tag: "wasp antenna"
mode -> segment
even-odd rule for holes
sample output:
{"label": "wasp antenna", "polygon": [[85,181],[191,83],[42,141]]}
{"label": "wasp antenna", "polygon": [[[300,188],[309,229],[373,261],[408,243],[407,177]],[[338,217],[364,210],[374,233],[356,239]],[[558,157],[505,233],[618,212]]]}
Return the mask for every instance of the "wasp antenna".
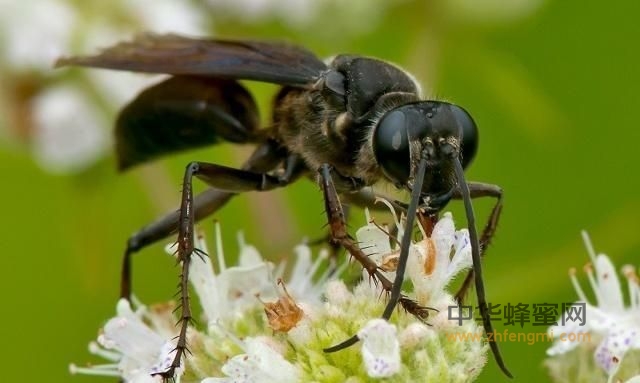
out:
{"label": "wasp antenna", "polygon": [[[478,235],[476,229],[474,213],[468,186],[464,177],[464,171],[458,158],[455,158],[453,162],[458,185],[460,191],[463,199],[472,250],[473,269],[475,276],[475,284],[479,309],[482,317],[483,326],[486,334],[493,334],[494,331],[488,311],[482,274],[482,268],[480,256]],[[514,378],[507,368],[501,355],[498,345],[495,340],[489,343],[489,344],[497,364],[507,377]]]}
{"label": "wasp antenna", "polygon": [[413,185],[410,203],[407,212],[407,217],[405,229],[405,233],[402,238],[400,254],[396,270],[396,273],[391,292],[389,301],[382,315],[383,319],[388,320],[396,307],[401,294],[401,289],[404,277],[412,237],[410,233],[414,225],[421,194],[424,177],[426,171],[427,161],[426,157],[423,155],[420,161]]}

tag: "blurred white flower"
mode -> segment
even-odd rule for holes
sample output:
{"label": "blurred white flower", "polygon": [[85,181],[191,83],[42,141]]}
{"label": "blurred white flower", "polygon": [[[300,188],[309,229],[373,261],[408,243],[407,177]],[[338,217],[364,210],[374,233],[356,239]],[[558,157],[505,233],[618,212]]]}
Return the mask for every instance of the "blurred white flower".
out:
{"label": "blurred white flower", "polygon": [[208,19],[200,6],[193,2],[165,0],[116,1],[109,3],[108,13],[104,8],[81,2],[77,3],[61,0],[34,0],[30,1],[0,0],[0,74],[11,81],[23,81],[16,74],[29,74],[28,80],[39,76],[53,81],[35,84],[35,94],[31,100],[34,126],[25,127],[26,131],[33,132],[30,143],[39,164],[46,170],[53,172],[71,172],[80,171],[90,166],[107,152],[114,113],[146,86],[157,80],[158,76],[135,75],[96,70],[90,70],[61,86],[54,78],[65,75],[64,69],[53,70],[53,64],[59,57],[74,54],[87,54],[143,31],[171,32],[195,35],[206,34]]}
{"label": "blurred white flower", "polygon": [[35,156],[41,166],[52,172],[79,171],[91,164],[105,153],[110,143],[105,123],[95,105],[90,102],[80,89],[69,86],[59,86],[45,89],[32,100],[32,104],[35,133],[32,144]]}
{"label": "blurred white flower", "polygon": [[[596,300],[595,304],[589,302],[576,277],[574,268],[570,272],[570,278],[579,299],[575,306],[563,313],[558,325],[549,328],[549,334],[556,338],[554,344],[546,352],[551,357],[561,357],[572,352],[581,352],[583,348],[591,352],[595,348],[593,360],[612,382],[617,375],[626,355],[632,350],[640,350],[640,287],[639,280],[634,268],[628,264],[622,268],[623,274],[627,280],[629,295],[629,306],[625,305],[623,291],[615,269],[609,257],[604,254],[596,254],[588,236],[583,231],[583,238],[592,262],[586,266],[585,270]],[[568,337],[567,334],[582,334],[589,334],[589,337]],[[579,315],[577,309],[581,304],[585,311]],[[557,376],[563,373],[556,371],[550,367],[551,373]],[[562,364],[550,362],[549,366],[557,366]],[[635,373],[640,372],[640,368],[636,368]]]}
{"label": "blurred white flower", "polygon": [[20,71],[38,70],[43,71],[49,71],[55,59],[70,50],[73,27],[76,23],[78,15],[68,2],[56,0],[35,0],[29,1],[7,0],[0,0],[0,42],[0,56],[5,65]]}
{"label": "blurred white flower", "polygon": [[139,0],[133,1],[127,0],[122,3],[126,9],[128,14],[132,15],[141,22],[141,31],[152,31],[158,33],[174,33],[192,35],[202,35],[207,28],[207,22],[206,13],[193,2],[187,1],[163,0]]}

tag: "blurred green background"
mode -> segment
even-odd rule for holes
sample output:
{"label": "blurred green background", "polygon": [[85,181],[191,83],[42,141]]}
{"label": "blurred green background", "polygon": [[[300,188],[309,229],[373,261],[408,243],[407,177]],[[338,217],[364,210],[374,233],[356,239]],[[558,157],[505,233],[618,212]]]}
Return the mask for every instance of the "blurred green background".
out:
{"label": "blurred green background", "polygon": [[[638,46],[640,5],[638,1],[596,2],[524,0],[514,1],[322,1],[314,2],[254,1],[255,8],[250,1],[193,3],[203,33],[225,37],[283,39],[305,45],[323,57],[348,52],[385,58],[407,68],[421,81],[427,94],[462,105],[474,116],[481,132],[479,154],[467,174],[470,179],[498,184],[505,190],[505,205],[500,227],[484,265],[489,301],[504,304],[574,301],[575,297],[566,270],[584,265],[588,259],[578,232],[588,229],[597,250],[610,254],[617,266],[639,262],[640,202],[637,164],[640,61]],[[114,159],[102,146],[91,159],[59,167],[38,148],[53,139],[39,130],[33,100],[48,90],[69,85],[78,88],[95,109],[104,136],[121,102],[110,100],[87,70],[48,70],[47,66],[21,65],[5,55],[0,68],[0,113],[1,225],[3,322],[1,326],[3,381],[90,382],[101,378],[68,375],[67,364],[97,361],[86,350],[103,321],[113,314],[118,291],[120,259],[127,236],[158,215],[178,206],[182,168],[192,158],[238,166],[250,148],[225,146],[182,154],[117,175]],[[236,253],[235,233],[239,230],[267,256],[281,260],[304,236],[315,238],[323,233],[322,203],[318,188],[306,180],[284,190],[265,194],[251,193],[237,198],[214,217],[222,223],[228,257]],[[74,31],[67,46],[71,54],[94,52],[98,46],[82,41],[83,31],[97,28],[104,46],[156,25],[148,21],[161,2],[140,1],[133,15],[125,1],[9,1],[4,1],[1,30],[3,55],[10,54],[10,45],[31,44],[33,35],[47,23],[22,21],[59,2],[79,15],[59,27]],[[135,292],[146,303],[162,301],[173,295],[178,272],[161,248],[168,241],[140,252],[134,263]],[[543,362],[548,344],[502,343],[500,348],[518,382],[548,381]],[[252,85],[267,122],[272,86]],[[507,381],[491,359],[479,382]],[[491,203],[483,200],[475,205],[480,221],[486,216]],[[110,79],[124,89],[133,77],[121,74]],[[63,135],[55,137],[59,149],[77,144]],[[545,331],[544,327],[510,327],[511,332]],[[353,230],[363,222],[362,213],[354,212]],[[450,206],[463,224],[459,204]],[[211,219],[203,227],[212,233]]]}

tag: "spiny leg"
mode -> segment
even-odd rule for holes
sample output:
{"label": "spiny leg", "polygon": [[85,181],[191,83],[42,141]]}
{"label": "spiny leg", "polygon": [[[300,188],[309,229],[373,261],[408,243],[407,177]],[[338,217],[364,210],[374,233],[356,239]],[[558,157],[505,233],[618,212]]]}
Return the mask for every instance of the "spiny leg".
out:
{"label": "spiny leg", "polygon": [[[180,210],[176,210],[169,213],[138,231],[129,238],[122,262],[120,297],[122,298],[129,299],[132,291],[131,259],[134,254],[145,247],[165,238],[174,233],[178,226]],[[208,189],[194,197],[193,205],[195,220],[197,221],[212,214],[226,204],[235,194],[214,189]]]}
{"label": "spiny leg", "polygon": [[[497,185],[474,182],[469,182],[468,185],[471,198],[492,197],[497,199],[492,209],[479,240],[480,246],[480,252],[483,257],[495,233],[501,213],[503,204],[503,193],[501,188]],[[467,274],[463,282],[455,296],[456,302],[461,305],[473,282],[474,273],[472,268]],[[459,192],[452,197],[457,199],[461,197]]]}
{"label": "spiny leg", "polygon": [[[406,206],[404,206],[399,202],[388,196],[374,192],[371,187],[366,187],[353,192],[345,192],[340,195],[345,219],[345,223],[349,221],[350,211],[350,205],[354,205],[372,210],[379,211],[388,212],[388,206],[375,202],[379,199],[383,199],[389,202],[393,206],[396,211],[406,212]],[[317,245],[329,243],[331,250],[331,257],[337,257],[338,250],[342,249],[342,246],[332,241],[331,233],[330,231],[327,235],[313,240],[308,243],[311,245]]]}
{"label": "spiny leg", "polygon": [[321,189],[322,188],[325,205],[325,209],[329,225],[331,241],[345,248],[363,267],[372,278],[376,278],[381,284],[385,291],[390,291],[392,287],[392,283],[380,272],[376,263],[369,258],[359,247],[356,241],[348,234],[346,225],[344,212],[337,193],[331,174],[331,170],[329,164],[323,164],[319,172]]}
{"label": "spiny leg", "polygon": [[[395,288],[393,283],[386,278],[381,272],[378,267],[360,248],[356,241],[347,232],[344,213],[331,175],[331,170],[328,164],[324,164],[320,170],[320,182],[323,193],[325,204],[325,208],[329,224],[330,232],[333,241],[346,249],[363,267],[367,272],[371,278],[380,283],[384,291],[392,294],[390,299],[394,300],[393,307],[389,310],[389,303],[383,316],[386,320],[390,317],[390,313],[387,315],[386,311],[392,311],[398,301],[404,309],[422,319],[428,316],[427,308],[422,307],[415,302],[403,296],[400,291],[400,288]],[[358,340],[358,336],[354,336],[335,346],[324,349],[325,352],[334,352],[345,348],[355,344]],[[410,234],[406,237],[410,238]]]}
{"label": "spiny leg", "polygon": [[[180,210],[175,210],[163,216],[132,235],[127,242],[122,263],[120,297],[129,299],[132,291],[132,283],[131,262],[133,254],[150,245],[175,233],[178,228]],[[286,157],[284,178],[291,178],[300,170],[297,163],[287,156],[276,142],[269,140],[257,147],[241,169],[259,172],[267,172],[273,170]],[[194,197],[193,205],[194,213],[196,222],[210,215],[225,205],[236,194],[211,188]]]}
{"label": "spiny leg", "polygon": [[200,162],[193,162],[186,166],[183,184],[182,198],[178,223],[177,258],[181,265],[180,288],[180,303],[181,313],[179,321],[180,331],[175,349],[176,353],[169,369],[159,374],[165,379],[171,379],[174,375],[175,369],[179,367],[187,349],[186,338],[188,325],[192,318],[188,286],[189,272],[189,267],[193,253],[200,255],[199,250],[194,248],[194,225],[195,221],[194,202],[192,187],[194,176],[215,188],[237,193],[248,191],[265,191],[286,185],[299,177],[304,168],[299,165],[297,161],[288,158],[286,162],[287,166],[295,166],[294,170],[286,169],[283,176],[276,176],[266,173],[261,173],[227,167],[215,164]]}
{"label": "spiny leg", "polygon": [[[412,189],[411,200],[408,209],[409,214],[407,218],[404,235],[400,246],[400,254],[396,270],[396,275],[394,281],[391,285],[389,300],[381,317],[386,320],[390,318],[393,311],[399,302],[402,303],[402,294],[401,289],[408,258],[410,243],[411,245],[411,232],[413,228],[420,199],[421,190],[427,163],[426,158],[421,158],[416,176],[412,185]],[[356,343],[359,339],[357,335],[353,335],[352,337],[337,345],[324,349],[325,352],[334,352],[350,346]],[[330,177],[328,167],[322,167],[322,173],[326,173],[325,180]],[[404,303],[403,307],[408,307]],[[366,258],[370,263],[370,260]]]}

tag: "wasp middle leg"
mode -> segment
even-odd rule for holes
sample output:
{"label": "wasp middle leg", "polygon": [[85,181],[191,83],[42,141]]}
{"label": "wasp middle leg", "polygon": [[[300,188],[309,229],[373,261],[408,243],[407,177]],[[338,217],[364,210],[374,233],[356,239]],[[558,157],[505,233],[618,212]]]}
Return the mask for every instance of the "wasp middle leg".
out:
{"label": "wasp middle leg", "polygon": [[173,377],[176,368],[178,368],[187,349],[186,338],[188,325],[192,318],[188,286],[189,272],[189,267],[193,254],[200,256],[207,256],[194,246],[194,235],[195,213],[193,191],[193,177],[200,179],[215,189],[233,193],[237,193],[249,191],[266,191],[284,186],[299,178],[305,168],[301,165],[301,161],[296,155],[290,155],[285,160],[284,174],[278,176],[263,172],[254,172],[203,162],[191,162],[186,168],[184,176],[182,197],[178,223],[177,258],[181,264],[180,287],[180,303],[181,313],[179,321],[180,329],[176,346],[176,354],[169,369],[161,374],[165,379]]}
{"label": "wasp middle leg", "polygon": [[[178,229],[180,210],[177,209],[161,217],[155,221],[145,226],[128,238],[122,264],[120,298],[129,299],[132,291],[132,279],[131,264],[133,255],[144,248],[175,233]],[[300,160],[296,161],[296,156],[288,156],[275,141],[268,140],[257,147],[241,169],[256,172],[267,172],[271,171],[284,161],[284,172],[281,178],[285,179],[292,179],[300,170]],[[195,196],[193,202],[193,213],[196,221],[211,215],[225,205],[236,193],[211,188]]]}

